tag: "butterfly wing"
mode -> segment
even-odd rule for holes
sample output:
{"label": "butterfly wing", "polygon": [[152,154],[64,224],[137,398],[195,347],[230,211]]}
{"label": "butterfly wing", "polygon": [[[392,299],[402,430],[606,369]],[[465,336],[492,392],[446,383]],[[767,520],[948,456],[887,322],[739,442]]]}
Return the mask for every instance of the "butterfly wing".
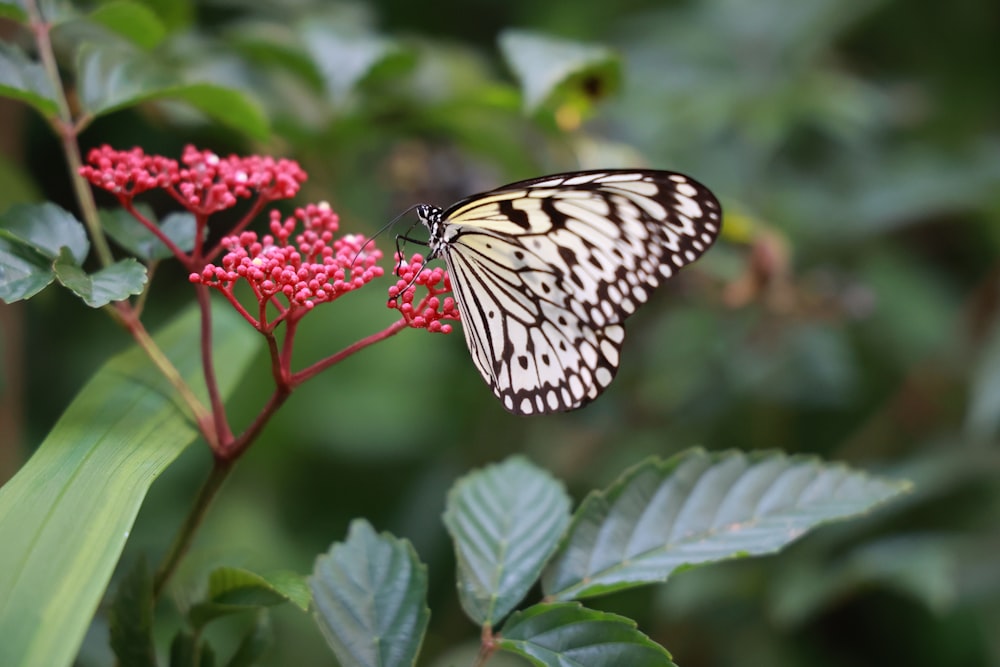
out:
{"label": "butterfly wing", "polygon": [[596,398],[614,379],[624,336],[623,320],[648,299],[653,289],[711,247],[721,228],[721,207],[709,190],[689,177],[671,172],[647,170],[573,172],[520,182],[461,201],[444,212],[445,232],[444,254],[460,310],[466,341],[478,370],[507,410],[519,415],[573,410]]}

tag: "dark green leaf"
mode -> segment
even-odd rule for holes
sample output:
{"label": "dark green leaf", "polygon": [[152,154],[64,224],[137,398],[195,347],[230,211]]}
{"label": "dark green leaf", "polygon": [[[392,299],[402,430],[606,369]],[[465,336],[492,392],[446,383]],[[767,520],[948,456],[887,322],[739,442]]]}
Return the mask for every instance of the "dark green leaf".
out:
{"label": "dark green leaf", "polygon": [[121,45],[97,45],[88,43],[81,48],[79,56],[79,88],[82,107],[93,116],[106,114],[122,108],[157,99],[172,99],[182,101],[224,124],[257,138],[266,138],[268,130],[267,121],[259,107],[239,91],[208,83],[188,83],[181,81],[176,73],[168,70],[152,56],[142,51]]}
{"label": "dark green leaf", "polygon": [[517,605],[537,580],[545,563],[556,547],[569,520],[570,500],[559,482],[523,458],[515,457],[503,463],[473,473],[458,481],[449,494],[444,520],[455,544],[458,567],[458,587],[463,609],[477,623],[495,625]]}
{"label": "dark green leaf", "polygon": [[512,615],[504,625],[498,645],[500,649],[522,656],[538,667],[606,667],[614,665],[633,667],[675,667],[669,653],[638,630],[634,621],[618,615],[587,609],[576,603],[538,604]]}
{"label": "dark green leaf", "polygon": [[208,598],[205,602],[194,605],[189,612],[189,619],[194,628],[200,628],[213,619],[224,616],[276,605],[291,601],[303,610],[308,609],[309,597],[309,589],[303,577],[287,572],[264,576],[241,568],[223,567],[213,571],[210,576]]}
{"label": "dark green leaf", "polygon": [[80,48],[77,67],[78,77],[78,90],[82,108],[92,116],[97,116],[150,99],[164,96],[168,90],[180,84],[177,76],[143,51],[120,44],[100,44],[87,43]]}
{"label": "dark green leaf", "polygon": [[53,118],[58,112],[56,93],[41,64],[29,60],[19,49],[0,41],[0,95],[22,101],[33,107],[47,118]]}
{"label": "dark green leaf", "polygon": [[50,261],[32,248],[18,241],[8,240],[0,231],[0,301],[9,303],[32,297],[51,283],[54,277]]}
{"label": "dark green leaf", "polygon": [[342,667],[411,667],[415,663],[430,615],[426,605],[427,573],[409,542],[385,534],[377,535],[371,525],[362,519],[351,523],[347,542],[333,544],[328,553],[317,558],[314,573],[309,580],[317,622]]}
{"label": "dark green leaf", "polygon": [[576,512],[568,535],[543,578],[543,590],[556,599],[570,599],[598,595],[639,585],[665,581],[677,568],[750,555],[774,553],[822,523],[859,515],[909,489],[909,483],[872,477],[839,464],[829,464],[813,458],[791,457],[779,453],[745,454],[737,452],[715,453],[693,450],[664,461],[653,458],[631,469],[606,491],[591,493]]}
{"label": "dark green leaf", "polygon": [[141,557],[120,582],[109,611],[110,643],[121,667],[154,667],[157,665],[152,631],[153,617],[153,586],[152,577],[145,559]]}
{"label": "dark green leaf", "polygon": [[0,235],[24,243],[52,261],[60,256],[60,248],[68,248],[72,261],[81,265],[89,252],[89,241],[84,227],[71,213],[52,203],[41,204],[19,204],[11,207],[0,218]]}
{"label": "dark green leaf", "polygon": [[155,13],[140,3],[123,0],[116,0],[102,4],[88,15],[89,19],[125,37],[137,45],[145,49],[152,49],[162,41],[166,34],[166,28]]}
{"label": "dark green leaf", "polygon": [[65,249],[53,264],[56,277],[63,285],[75,293],[91,308],[100,308],[113,301],[125,300],[129,296],[141,293],[147,280],[146,267],[131,258],[121,260],[92,274],[87,274],[68,254]]}
{"label": "dark green leaf", "polygon": [[183,101],[224,125],[246,134],[255,139],[267,139],[270,130],[268,120],[258,104],[238,90],[207,83],[190,83],[163,91],[162,97]]}
{"label": "dark green leaf", "polygon": [[[99,212],[102,226],[109,236],[125,249],[144,260],[160,260],[174,257],[169,249],[151,232],[123,208],[103,209]],[[183,251],[188,252],[193,250],[196,224],[193,214],[186,212],[172,212],[160,224],[160,230]],[[151,207],[140,204],[135,207],[147,219],[156,223]]]}
{"label": "dark green leaf", "polygon": [[227,663],[225,667],[251,667],[257,664],[259,660],[271,643],[273,638],[273,632],[266,613],[260,613],[254,627],[243,638],[235,651]]}
{"label": "dark green leaf", "polygon": [[507,30],[501,34],[499,40],[500,48],[509,66],[518,78],[521,85],[525,109],[531,111],[537,109],[558,90],[577,91],[590,98],[610,92],[618,87],[620,79],[620,62],[618,56],[605,46],[572,41],[523,30]]}
{"label": "dark green leaf", "polygon": [[170,667],[214,667],[215,663],[214,650],[205,642],[186,631],[180,631],[171,643],[169,661]]}

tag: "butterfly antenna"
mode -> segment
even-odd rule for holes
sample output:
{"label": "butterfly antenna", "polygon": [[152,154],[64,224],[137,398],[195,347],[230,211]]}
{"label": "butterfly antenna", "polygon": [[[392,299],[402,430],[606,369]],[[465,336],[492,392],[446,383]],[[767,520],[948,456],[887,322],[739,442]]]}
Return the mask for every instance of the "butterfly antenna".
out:
{"label": "butterfly antenna", "polygon": [[[377,230],[375,234],[365,241],[352,260],[350,267],[352,270],[354,265],[367,246],[375,241],[377,237],[389,229],[394,225],[402,218],[417,208],[419,203],[408,208],[387,223]],[[397,251],[399,250],[397,240]]]}

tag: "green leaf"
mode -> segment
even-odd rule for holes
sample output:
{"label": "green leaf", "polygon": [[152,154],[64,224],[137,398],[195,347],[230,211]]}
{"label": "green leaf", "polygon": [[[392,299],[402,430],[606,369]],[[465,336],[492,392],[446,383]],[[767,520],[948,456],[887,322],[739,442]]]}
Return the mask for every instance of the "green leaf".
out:
{"label": "green leaf", "polygon": [[500,649],[522,656],[538,667],[606,667],[610,665],[626,665],[630,667],[675,667],[669,653],[638,630],[634,621],[614,614],[587,609],[576,603],[538,604],[512,615],[504,626],[498,644]]}
{"label": "green leaf", "polygon": [[131,570],[120,582],[109,611],[110,641],[119,665],[123,667],[153,667],[157,665],[152,631],[153,619],[153,581],[145,558],[140,558]]}
{"label": "green leaf", "polygon": [[409,542],[384,533],[378,536],[371,525],[362,519],[351,522],[347,542],[333,544],[327,554],[318,556],[313,574],[309,580],[317,622],[342,667],[409,667],[414,665],[428,623],[430,612],[426,605],[427,573]]}
{"label": "green leaf", "polygon": [[255,139],[267,139],[270,131],[268,119],[259,105],[240,91],[208,83],[189,83],[164,91],[162,96],[182,101],[197,109],[217,121],[235,130],[246,134]]}
{"label": "green leaf", "polygon": [[259,139],[266,138],[269,126],[259,106],[238,91],[208,83],[186,83],[181,81],[176,73],[168,70],[150,55],[138,50],[119,45],[97,45],[89,43],[81,47],[78,60],[78,85],[82,107],[93,116],[100,116],[122,108],[157,99],[172,99],[182,101],[224,124]]}
{"label": "green leaf", "polygon": [[76,294],[91,308],[100,308],[113,301],[119,301],[142,292],[147,279],[146,267],[132,258],[123,259],[92,274],[87,274],[71,258],[67,250],[63,250],[60,256],[53,264],[56,277],[62,284]]}
{"label": "green leaf", "polygon": [[103,44],[85,43],[79,50],[77,68],[78,91],[82,108],[93,116],[99,116],[156,97],[165,95],[165,91],[180,84],[176,76],[143,51],[120,44]]}
{"label": "green leaf", "polygon": [[0,218],[0,236],[26,244],[42,255],[52,260],[60,256],[60,248],[67,248],[75,264],[82,264],[86,258],[90,247],[86,232],[82,223],[77,220],[73,214],[52,203],[42,204],[19,204],[11,207]]}
{"label": "green leaf", "polygon": [[570,500],[559,482],[522,457],[513,457],[505,462],[473,473],[458,481],[449,493],[444,520],[455,544],[458,567],[458,589],[463,609],[476,623],[494,625],[509,613],[524,597],[537,580],[545,563],[556,547],[569,521]]}
{"label": "green leaf", "polygon": [[18,241],[7,240],[0,229],[0,300],[9,303],[32,297],[51,283],[54,277],[50,261],[32,248]]}
{"label": "green leaf", "polygon": [[780,453],[746,454],[737,452],[715,453],[693,450],[664,461],[653,458],[631,469],[607,490],[590,494],[576,512],[568,535],[543,578],[544,593],[559,600],[599,595],[643,584],[665,581],[677,568],[744,556],[774,553],[820,524],[861,514],[909,489],[910,483],[873,477],[838,464],[829,464],[813,458],[790,457]]}
{"label": "green leaf", "polygon": [[[151,232],[123,208],[99,210],[101,224],[107,234],[126,250],[144,260],[160,260],[174,257],[169,249]],[[195,240],[195,220],[193,214],[186,212],[172,212],[159,225],[161,231],[183,251],[188,252],[193,249]],[[140,203],[136,208],[142,215],[152,222],[156,222],[152,209]]]}
{"label": "green leaf", "polygon": [[[188,416],[180,408],[172,387],[136,347],[113,358],[87,383],[28,462],[0,490],[0,628],[0,664],[27,667],[62,667],[71,663],[105,589],[140,506],[150,485],[198,435]],[[228,395],[259,348],[257,335],[226,305],[213,311],[215,360],[221,392]],[[197,308],[191,308],[155,338],[160,347],[204,402],[206,394],[202,381]]]}
{"label": "green leaf", "polygon": [[208,601],[192,606],[188,615],[192,626],[199,629],[212,620],[219,617],[258,609],[291,601],[304,611],[308,609],[310,596],[308,587],[303,577],[287,572],[270,575],[261,575],[244,569],[229,567],[215,569],[210,575]]}
{"label": "green leaf", "polygon": [[342,103],[361,82],[378,70],[389,69],[402,69],[414,60],[412,55],[391,39],[363,32],[349,31],[322,21],[309,21],[301,30],[303,41],[322,77],[329,99],[335,103]]}
{"label": "green leaf", "polygon": [[500,48],[507,63],[520,81],[525,109],[530,112],[538,108],[558,91],[562,93],[582,93],[585,98],[592,98],[617,89],[620,81],[620,60],[616,54],[604,46],[561,39],[539,33],[515,29],[504,31],[499,38]]}
{"label": "green leaf", "polygon": [[0,17],[11,19],[16,21],[23,22],[27,20],[27,14],[24,5],[24,0],[17,0],[13,2],[4,1],[0,2]]}
{"label": "green leaf", "polygon": [[258,617],[257,621],[252,630],[244,636],[230,660],[226,663],[226,667],[251,667],[258,664],[259,660],[270,645],[273,637],[273,633],[267,614],[261,613]]}
{"label": "green leaf", "polygon": [[56,117],[58,111],[56,93],[41,64],[30,60],[19,49],[0,41],[0,95],[22,101],[33,107],[46,118]]}
{"label": "green leaf", "polygon": [[103,3],[88,15],[89,19],[128,39],[144,49],[152,49],[160,43],[166,35],[166,28],[155,13],[143,5],[136,2],[122,0]]}

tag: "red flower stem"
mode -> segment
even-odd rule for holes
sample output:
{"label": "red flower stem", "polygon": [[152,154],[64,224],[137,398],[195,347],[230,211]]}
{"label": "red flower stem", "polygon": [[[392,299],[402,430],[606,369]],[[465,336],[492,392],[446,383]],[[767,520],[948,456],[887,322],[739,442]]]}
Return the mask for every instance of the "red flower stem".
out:
{"label": "red flower stem", "polygon": [[203,285],[196,285],[196,294],[201,316],[201,352],[204,377],[209,396],[212,413],[214,420],[214,444],[210,441],[213,451],[218,451],[233,439],[233,435],[227,420],[224,403],[221,397],[215,372],[212,345],[212,330],[211,307],[208,288]]}
{"label": "red flower stem", "polygon": [[291,394],[291,387],[287,385],[278,385],[264,407],[247,429],[236,438],[222,448],[216,455],[218,461],[232,462],[238,459],[246,449],[257,437],[269,421]]}
{"label": "red flower stem", "polygon": [[262,326],[262,323],[257,321],[243,306],[234,295],[231,286],[229,288],[221,287],[219,289],[235,310],[255,328],[259,330]]}
{"label": "red flower stem", "polygon": [[119,201],[122,207],[160,240],[185,267],[189,267],[191,263],[191,257],[180,249],[170,238],[163,233],[160,227],[149,220],[138,211],[134,206],[131,196],[119,197]]}
{"label": "red flower stem", "polygon": [[277,341],[272,331],[269,331],[264,333],[267,341],[271,363],[271,371],[276,387],[284,386],[285,383],[282,378],[281,363],[281,356],[278,348]]}
{"label": "red flower stem", "polygon": [[317,374],[348,357],[373,344],[386,339],[400,332],[409,326],[404,319],[400,319],[383,330],[351,344],[335,354],[320,361],[290,376],[290,385],[294,387],[310,379]]}
{"label": "red flower stem", "polygon": [[291,387],[292,370],[291,370],[294,341],[297,329],[299,318],[291,317],[286,320],[285,327],[285,332],[281,354],[281,373],[280,384],[286,386]]}
{"label": "red flower stem", "polygon": [[215,462],[211,471],[199,490],[194,502],[167,553],[154,575],[153,596],[154,601],[158,599],[167,583],[190,546],[197,529],[201,524],[210,505],[232,468],[232,461],[223,459],[216,455]]}

